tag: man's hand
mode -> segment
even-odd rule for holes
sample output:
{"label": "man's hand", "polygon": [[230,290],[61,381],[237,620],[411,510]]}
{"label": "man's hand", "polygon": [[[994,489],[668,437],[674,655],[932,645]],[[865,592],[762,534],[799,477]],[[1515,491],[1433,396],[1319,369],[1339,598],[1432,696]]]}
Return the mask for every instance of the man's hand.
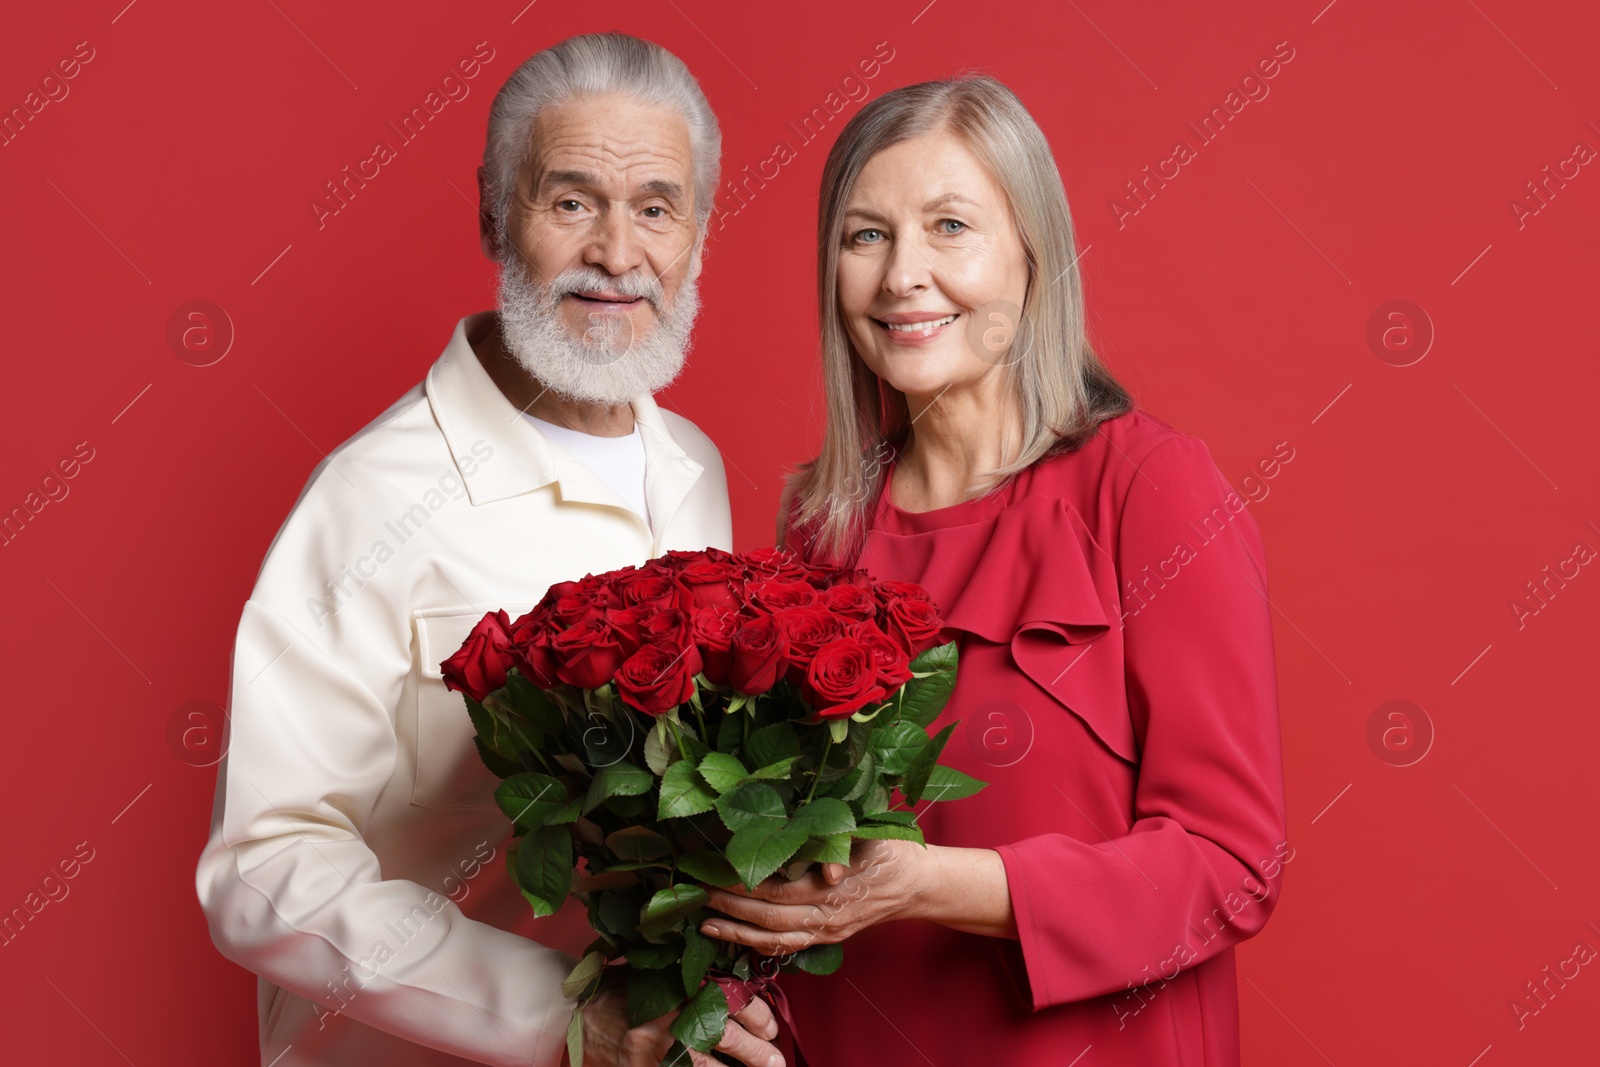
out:
{"label": "man's hand", "polygon": [[[583,1067],[653,1067],[661,1063],[675,1039],[668,1029],[677,1013],[673,1012],[634,1028],[628,1027],[626,991],[620,987],[601,990],[584,1008]],[[784,1067],[783,1057],[769,1041],[778,1035],[777,1023],[768,1005],[757,997],[728,1021],[722,1040],[715,1047],[751,1067]],[[690,1049],[691,1062],[697,1067],[720,1067],[717,1061],[705,1054]]]}

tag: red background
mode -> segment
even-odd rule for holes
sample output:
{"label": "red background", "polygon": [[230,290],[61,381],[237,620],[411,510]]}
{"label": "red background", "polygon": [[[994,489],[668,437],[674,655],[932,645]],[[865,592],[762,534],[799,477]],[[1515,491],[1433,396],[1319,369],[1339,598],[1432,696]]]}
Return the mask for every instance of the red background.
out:
{"label": "red background", "polygon": [[[1600,532],[1592,411],[1597,381],[1593,324],[1600,175],[1587,165],[1520,224],[1509,202],[1581,142],[1600,147],[1595,10],[1579,3],[1437,3],[1013,4],[961,0],[771,4],[671,2],[318,5],[299,0],[234,5],[108,0],[9,11],[0,42],[0,106],[11,109],[85,39],[95,57],[0,153],[8,398],[0,508],[16,507],[80,441],[95,454],[0,552],[8,693],[0,799],[8,824],[0,908],[9,912],[84,840],[95,856],[0,954],[8,1063],[249,1063],[255,1042],[254,979],[213,951],[192,887],[216,778],[170,731],[188,701],[225,702],[234,627],[267,545],[316,461],[422,377],[460,316],[492,305],[492,268],[478,248],[472,188],[491,94],[524,57],[571,33],[616,28],[653,38],[686,59],[722,119],[729,177],[788,139],[798,155],[715,235],[690,370],[662,399],[697,422],[725,450],[739,548],[768,544],[782,469],[812,452],[819,430],[812,245],[820,164],[854,102],[816,143],[801,146],[786,124],[818,106],[881,41],[894,49],[870,92],[981,66],[1014,87],[1051,138],[1076,216],[1095,344],[1149,410],[1203,439],[1236,485],[1282,441],[1294,450],[1252,508],[1268,542],[1279,655],[1293,859],[1283,904],[1262,935],[1240,947],[1243,1039],[1248,1064],[1539,1064],[1593,1061],[1600,977],[1586,966],[1520,1028],[1508,1002],[1583,942],[1600,947],[1594,658],[1600,567],[1585,566],[1519,627],[1510,600]],[[495,53],[471,87],[320,230],[308,203],[483,40]],[[1283,40],[1295,51],[1269,88],[1122,226],[1110,204]],[[178,359],[165,336],[173,310],[195,298],[220,304],[237,334],[225,358],[202,368]],[[1368,317],[1393,298],[1422,307],[1438,336],[1419,363],[1394,367],[1367,343]],[[1383,702],[1399,699],[1423,708],[1389,745],[1369,743],[1368,721]],[[1379,757],[1417,750],[1426,718],[1432,746],[1409,767]]]}

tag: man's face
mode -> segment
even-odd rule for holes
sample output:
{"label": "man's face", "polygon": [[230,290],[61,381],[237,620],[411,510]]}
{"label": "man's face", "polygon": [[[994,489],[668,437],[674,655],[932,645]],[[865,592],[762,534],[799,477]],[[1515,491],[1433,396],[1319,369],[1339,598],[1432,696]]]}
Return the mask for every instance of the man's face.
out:
{"label": "man's face", "polygon": [[681,366],[698,300],[694,285],[700,262],[693,198],[693,161],[687,126],[678,111],[619,95],[577,97],[543,109],[533,127],[530,156],[513,195],[507,218],[507,246],[500,252],[502,328],[508,348],[534,375],[558,391],[586,400],[617,404],[639,391],[655,391],[671,380]]}

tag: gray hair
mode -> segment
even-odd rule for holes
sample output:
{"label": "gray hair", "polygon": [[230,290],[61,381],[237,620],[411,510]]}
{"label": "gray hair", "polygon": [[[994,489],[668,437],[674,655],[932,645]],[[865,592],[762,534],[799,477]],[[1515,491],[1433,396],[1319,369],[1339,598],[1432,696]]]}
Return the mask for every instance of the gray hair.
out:
{"label": "gray hair", "polygon": [[504,240],[512,196],[520,170],[532,150],[530,135],[537,115],[544,107],[577,95],[620,93],[676,109],[686,120],[693,159],[693,192],[697,231],[703,234],[711,213],[720,176],[721,136],[719,125],[699,85],[682,61],[656,43],[620,33],[599,33],[573,36],[533,55],[511,75],[497,93],[490,111],[484,159],[497,235]]}
{"label": "gray hair", "polygon": [[811,553],[851,561],[861,546],[870,509],[882,488],[884,457],[894,455],[911,430],[906,398],[870,370],[851,342],[838,303],[837,271],[847,206],[862,171],[873,156],[893,144],[945,129],[954,132],[985,166],[1006,194],[1027,261],[1029,283],[1010,351],[1021,353],[1002,366],[1021,411],[1020,450],[973,488],[990,492],[1043,456],[1077,448],[1095,433],[1099,423],[1132,410],[1132,398],[1103,365],[1087,339],[1082,285],[1075,253],[1075,235],[1062,181],[1045,136],[1016,95],[992,76],[968,73],[950,79],[920,83],[893,90],[864,107],[843,128],[824,165],[819,198],[818,299],[827,418],[821,453],[788,476],[780,503],[778,537],[782,545],[789,527],[813,526]]}

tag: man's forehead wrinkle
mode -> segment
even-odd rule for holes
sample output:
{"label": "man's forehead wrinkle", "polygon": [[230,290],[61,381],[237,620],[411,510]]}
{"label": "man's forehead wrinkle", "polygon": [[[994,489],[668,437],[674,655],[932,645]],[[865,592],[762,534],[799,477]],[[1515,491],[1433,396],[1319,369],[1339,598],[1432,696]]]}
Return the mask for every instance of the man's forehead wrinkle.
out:
{"label": "man's forehead wrinkle", "polygon": [[563,154],[593,163],[600,163],[614,169],[632,169],[637,167],[682,164],[687,158],[687,153],[648,139],[625,141],[605,137],[598,143],[592,138],[574,134],[565,136],[557,135],[545,140],[540,154],[547,160],[550,169],[585,169],[581,166],[568,166],[554,157]]}

